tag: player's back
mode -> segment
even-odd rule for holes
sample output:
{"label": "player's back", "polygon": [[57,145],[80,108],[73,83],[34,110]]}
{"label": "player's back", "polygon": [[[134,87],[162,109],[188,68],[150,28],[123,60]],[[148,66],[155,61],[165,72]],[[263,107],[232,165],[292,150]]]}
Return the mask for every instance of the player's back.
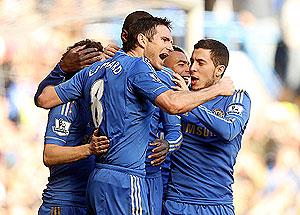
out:
{"label": "player's back", "polygon": [[140,92],[136,86],[136,84],[150,84],[148,83],[143,83],[143,76],[146,75],[145,70],[152,71],[153,69],[149,64],[146,59],[130,57],[125,52],[117,52],[116,55],[105,63],[102,68],[106,68],[104,80],[104,93],[101,100],[104,110],[104,117],[100,127],[101,132],[110,138],[110,148],[106,157],[101,162],[106,164],[110,164],[130,169],[142,174],[144,174],[146,150],[149,138],[149,125],[154,106],[152,104],[143,94],[149,92]]}
{"label": "player's back", "polygon": [[102,135],[106,135],[110,140],[110,149],[105,157],[98,158],[98,163],[110,164],[121,167],[131,169],[145,175],[145,161],[146,149],[149,138],[149,126],[153,108],[153,103],[157,96],[169,89],[158,78],[155,71],[147,59],[142,58],[131,57],[122,51],[118,51],[115,56],[103,62],[97,62],[78,73],[68,81],[54,88],[62,102],[83,98],[86,104],[91,106],[90,114],[96,127],[100,124],[100,131]]}
{"label": "player's back", "polygon": [[[91,157],[67,164],[55,165],[49,167],[50,173],[48,180],[47,188],[43,192],[43,202],[50,205],[65,205],[72,206],[76,205],[80,207],[86,207],[85,202],[85,196],[88,176],[94,168],[95,164],[95,156],[89,156]],[[85,106],[79,100],[76,102],[69,102],[50,109],[49,116],[45,137],[45,143],[71,147],[81,145],[86,141],[91,134],[93,129],[92,127],[87,126],[89,118],[85,116]]]}

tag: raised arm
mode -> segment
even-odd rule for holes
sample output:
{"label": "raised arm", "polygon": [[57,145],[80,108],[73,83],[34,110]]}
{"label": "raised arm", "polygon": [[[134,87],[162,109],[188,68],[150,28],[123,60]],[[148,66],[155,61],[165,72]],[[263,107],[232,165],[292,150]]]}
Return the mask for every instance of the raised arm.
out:
{"label": "raised arm", "polygon": [[203,106],[199,106],[199,107],[191,111],[191,114],[194,114],[202,124],[203,124],[211,131],[223,139],[227,141],[231,141],[233,139],[242,132],[245,128],[250,116],[251,101],[249,97],[248,93],[242,90],[238,90],[240,91],[236,91],[232,97],[232,100],[226,108],[226,114],[225,119],[215,114]]}
{"label": "raised arm", "polygon": [[60,61],[50,73],[39,85],[36,93],[34,97],[34,101],[37,107],[50,108],[62,103],[59,98],[54,89],[54,87],[65,81],[69,79],[76,73],[82,69],[90,65],[95,62],[99,61],[103,58],[102,53],[99,49],[91,47],[90,48],[84,45],[80,46],[76,46],[68,50],[63,56]]}
{"label": "raised arm", "polygon": [[232,80],[228,77],[224,77],[217,83],[209,87],[202,89],[198,91],[177,91],[169,90],[164,92],[157,96],[154,103],[167,112],[171,114],[178,114],[188,112],[200,105],[220,95],[229,96],[234,92],[234,88]]}
{"label": "raised arm", "polygon": [[59,97],[56,91],[54,86],[46,86],[41,93],[37,98],[36,100],[36,104],[39,108],[40,107],[47,109],[51,108],[63,103]]}
{"label": "raised arm", "polygon": [[65,81],[66,77],[66,73],[62,70],[59,64],[57,64],[53,70],[50,73],[39,85],[34,97],[34,101],[36,106],[40,107],[38,102],[38,98],[41,94],[44,89],[48,86],[55,86]]}

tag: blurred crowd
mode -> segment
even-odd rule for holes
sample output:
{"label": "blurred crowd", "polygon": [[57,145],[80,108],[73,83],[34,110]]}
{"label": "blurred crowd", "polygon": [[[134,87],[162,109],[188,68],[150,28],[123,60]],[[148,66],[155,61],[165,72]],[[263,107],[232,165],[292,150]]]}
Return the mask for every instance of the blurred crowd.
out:
{"label": "blurred crowd", "polygon": [[[239,65],[239,61],[231,60],[231,66],[239,68],[233,74],[248,83],[249,92],[254,101],[251,117],[235,167],[234,202],[236,214],[300,214],[300,137],[297,133],[300,129],[300,35],[299,16],[300,4],[298,0],[239,1],[223,0],[205,1],[206,16],[205,35],[223,41],[231,50],[245,54],[256,72],[255,78],[242,72],[248,70],[247,64]],[[7,27],[5,31],[0,31],[0,187],[0,214],[36,214],[41,201],[42,191],[45,187],[49,173],[42,160],[43,140],[48,111],[34,107],[33,96],[38,84],[54,66],[68,46],[87,36],[85,29],[87,20],[72,19],[74,12],[86,7],[90,10],[85,13],[95,15],[103,0],[73,1],[43,1],[29,0],[24,6],[18,1],[0,1],[0,24]],[[106,45],[107,39],[93,37]],[[64,20],[61,24],[56,24],[60,20]],[[217,18],[221,14],[222,19]],[[18,32],[15,28],[21,28]]]}

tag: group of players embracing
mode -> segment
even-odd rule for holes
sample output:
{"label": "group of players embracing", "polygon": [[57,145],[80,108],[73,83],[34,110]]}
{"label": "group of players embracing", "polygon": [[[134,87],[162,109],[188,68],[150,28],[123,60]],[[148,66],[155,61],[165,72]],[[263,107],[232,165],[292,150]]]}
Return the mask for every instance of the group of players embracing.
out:
{"label": "group of players embracing", "polygon": [[40,107],[50,109],[44,141],[44,163],[50,170],[49,182],[43,193],[43,202],[39,210],[38,215],[93,214],[113,215],[130,214],[134,215],[147,214],[155,215],[166,214],[234,214],[232,185],[233,181],[233,169],[250,113],[251,102],[248,93],[243,90],[235,90],[231,79],[223,76],[229,61],[229,52],[226,46],[217,40],[203,38],[196,43],[190,61],[182,49],[174,45],[171,33],[171,22],[165,18],[155,17],[144,11],[135,11],[125,18],[121,32],[122,48],[110,43],[105,49],[100,42],[85,39],[68,48],[58,64],[40,84],[35,95],[35,104]]}

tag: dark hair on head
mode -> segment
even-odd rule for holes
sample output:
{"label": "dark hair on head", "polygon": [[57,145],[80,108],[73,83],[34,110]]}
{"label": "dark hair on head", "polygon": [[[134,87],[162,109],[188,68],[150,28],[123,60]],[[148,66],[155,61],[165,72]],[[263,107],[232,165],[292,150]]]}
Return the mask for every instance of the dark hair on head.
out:
{"label": "dark hair on head", "polygon": [[64,57],[68,51],[69,51],[73,48],[85,45],[85,48],[96,48],[99,52],[103,52],[103,47],[101,43],[102,42],[97,42],[93,40],[87,39],[83,40],[82,40],[78,42],[77,42],[71,46],[68,47],[66,52],[64,53],[62,57]]}
{"label": "dark hair on head", "polygon": [[174,51],[180,52],[185,54],[184,50],[178,46],[174,45],[172,46]]}
{"label": "dark hair on head", "polygon": [[154,35],[157,33],[156,28],[157,26],[162,25],[166,26],[170,31],[171,29],[171,20],[170,22],[167,18],[153,17],[148,17],[146,18],[141,18],[131,25],[128,32],[128,40],[123,43],[123,50],[126,52],[133,49],[137,47],[138,43],[137,36],[140,34],[144,34],[149,40],[150,41],[152,40]]}
{"label": "dark hair on head", "polygon": [[145,11],[135,11],[131,13],[125,18],[125,19],[123,23],[122,30],[122,31],[124,30],[128,31],[130,26],[138,20],[138,19],[143,18],[150,17],[154,17],[151,14]]}
{"label": "dark hair on head", "polygon": [[229,52],[226,46],[222,43],[216,40],[212,39],[201,39],[203,40],[199,40],[194,46],[194,49],[200,49],[198,48],[206,49],[210,50],[210,56],[213,62],[215,67],[219,65],[224,65],[226,70],[229,60]]}

